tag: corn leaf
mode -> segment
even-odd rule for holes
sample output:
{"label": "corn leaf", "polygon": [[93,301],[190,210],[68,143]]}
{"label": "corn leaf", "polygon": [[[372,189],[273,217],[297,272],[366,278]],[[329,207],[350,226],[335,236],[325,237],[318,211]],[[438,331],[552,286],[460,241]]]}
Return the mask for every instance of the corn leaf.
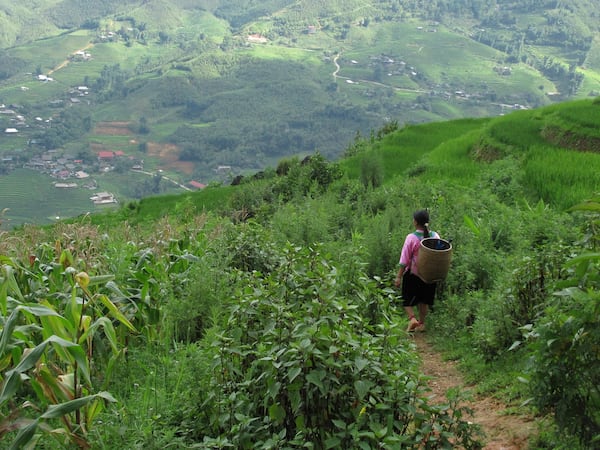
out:
{"label": "corn leaf", "polygon": [[87,358],[84,349],[79,345],[75,343],[68,341],[57,336],[52,336],[45,341],[47,342],[51,342],[67,349],[70,354],[78,364],[78,367],[82,374],[85,378],[88,383],[90,383],[90,376]]}
{"label": "corn leaf", "polygon": [[76,325],[72,323],[63,316],[47,316],[40,319],[43,329],[45,339],[53,335],[59,336],[68,340],[71,340],[76,334]]}
{"label": "corn leaf", "polygon": [[96,399],[100,398],[112,402],[116,402],[116,400],[109,392],[101,392],[96,394],[83,397],[59,404],[49,406],[45,413],[43,413],[39,418],[50,419],[59,418],[63,416],[79,409]]}
{"label": "corn leaf", "polygon": [[91,286],[101,284],[105,284],[115,279],[115,275],[109,274],[111,275],[99,275],[90,277],[89,284],[88,286]]}
{"label": "corn leaf", "polygon": [[21,360],[13,370],[20,374],[25,372],[33,367],[42,356],[49,341],[44,341],[28,352],[24,353],[24,356]]}
{"label": "corn leaf", "polygon": [[17,298],[18,300],[23,301],[25,300],[19,287],[15,277],[15,268],[11,265],[4,265],[3,269],[5,276],[3,285],[7,286],[6,287],[6,291],[7,295],[11,295]]}
{"label": "corn leaf", "polygon": [[104,379],[102,389],[109,385],[114,368],[116,364],[119,360],[124,354],[126,350],[122,348],[118,353],[114,353],[109,359],[108,363],[105,368],[104,373]]}
{"label": "corn leaf", "polygon": [[21,374],[15,370],[11,370],[6,373],[4,381],[0,395],[0,405],[5,402],[13,396],[21,384]]}
{"label": "corn leaf", "polygon": [[100,295],[99,300],[106,306],[113,317],[126,326],[133,332],[138,332],[135,328],[125,316],[121,312],[117,307],[108,297],[104,295]]}
{"label": "corn leaf", "polygon": [[481,231],[472,218],[464,214],[463,219],[464,223],[476,236],[480,236]]}
{"label": "corn leaf", "polygon": [[85,332],[81,336],[79,340],[80,344],[85,342],[89,338],[93,336],[98,328],[102,327],[112,349],[114,353],[118,352],[118,342],[114,327],[112,323],[109,318],[105,317],[101,317],[88,327],[87,327]]}
{"label": "corn leaf", "polygon": [[4,355],[6,352],[6,350],[14,329],[17,324],[17,322],[19,311],[16,309],[11,312],[11,313],[7,320],[5,321],[4,326],[0,335],[0,355]]}
{"label": "corn leaf", "polygon": [[25,445],[29,443],[33,437],[36,431],[37,427],[39,423],[39,418],[30,423],[26,426],[20,429],[14,441],[10,444],[9,450],[18,450],[23,449]]}
{"label": "corn leaf", "polygon": [[25,311],[33,315],[38,317],[47,316],[56,316],[60,317],[60,314],[53,309],[47,306],[41,305],[22,305],[18,307],[18,309]]}

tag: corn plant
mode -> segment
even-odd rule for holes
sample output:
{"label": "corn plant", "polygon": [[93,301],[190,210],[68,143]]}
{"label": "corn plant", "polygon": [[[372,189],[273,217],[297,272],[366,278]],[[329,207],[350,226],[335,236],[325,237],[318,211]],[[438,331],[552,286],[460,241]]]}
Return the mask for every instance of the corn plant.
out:
{"label": "corn plant", "polygon": [[[105,403],[116,401],[110,394],[102,389],[108,385],[115,363],[123,356],[125,349],[118,337],[117,328],[123,327],[133,334],[136,330],[127,318],[103,291],[113,277],[109,275],[90,277],[86,272],[78,271],[72,266],[73,258],[69,251],[62,250],[57,261],[43,262],[33,256],[27,266],[7,257],[1,257],[0,288],[0,310],[2,317],[0,337],[0,380],[2,384],[0,394],[0,438],[16,433],[10,448],[21,448],[25,445],[33,446],[44,432],[58,439],[62,437],[81,448],[89,448],[86,436]],[[110,352],[102,352],[107,346]]]}

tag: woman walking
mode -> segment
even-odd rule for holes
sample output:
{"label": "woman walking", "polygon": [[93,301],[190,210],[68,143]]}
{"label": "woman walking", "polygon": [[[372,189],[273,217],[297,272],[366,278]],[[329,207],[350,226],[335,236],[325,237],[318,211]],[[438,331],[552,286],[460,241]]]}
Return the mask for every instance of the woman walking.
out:
{"label": "woman walking", "polygon": [[[401,287],[403,306],[408,316],[409,320],[407,332],[420,331],[425,331],[425,320],[428,312],[434,301],[436,288],[436,283],[426,283],[419,277],[417,263],[421,240],[425,238],[439,238],[439,235],[429,229],[429,214],[427,210],[418,210],[413,215],[413,223],[415,231],[407,235],[404,242],[399,262],[399,269],[395,281],[395,287]],[[415,314],[414,307],[418,309],[418,320]]]}

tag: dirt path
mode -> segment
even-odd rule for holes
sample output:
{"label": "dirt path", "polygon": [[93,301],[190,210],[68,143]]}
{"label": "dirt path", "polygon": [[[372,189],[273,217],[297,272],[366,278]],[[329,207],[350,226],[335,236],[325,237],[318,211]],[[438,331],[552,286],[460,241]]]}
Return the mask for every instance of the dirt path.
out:
{"label": "dirt path", "polygon": [[[474,399],[466,404],[473,410],[473,417],[467,419],[480,425],[486,436],[486,444],[483,449],[492,450],[522,450],[527,448],[528,437],[535,433],[535,425],[532,417],[510,414],[506,413],[507,406],[495,399],[472,395]],[[453,361],[443,361],[441,356],[427,341],[426,333],[415,333],[414,339],[422,359],[422,372],[431,378],[429,385],[432,390],[431,394],[438,398],[443,399],[447,390],[452,387],[460,386],[462,392],[470,390]]]}
{"label": "dirt path", "polygon": [[[48,75],[52,74],[57,71],[65,67],[69,64],[69,59],[65,59],[65,60],[55,67],[48,72]],[[93,47],[93,43],[90,43],[81,49],[75,51],[71,54],[74,55],[80,51],[84,51],[92,47]]]}

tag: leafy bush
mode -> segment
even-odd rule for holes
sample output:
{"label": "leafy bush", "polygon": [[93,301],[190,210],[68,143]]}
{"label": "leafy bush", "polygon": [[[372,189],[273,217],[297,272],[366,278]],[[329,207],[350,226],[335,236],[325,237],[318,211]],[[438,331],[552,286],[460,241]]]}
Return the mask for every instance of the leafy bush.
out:
{"label": "leafy bush", "polygon": [[165,328],[164,333],[172,340],[187,343],[198,341],[221,315],[226,305],[226,295],[231,279],[229,272],[214,259],[209,260],[201,255],[192,270],[180,281],[184,281],[184,287],[163,303],[162,310],[164,317]]}
{"label": "leafy bush", "polygon": [[590,211],[588,244],[590,250],[573,258],[569,264],[571,268],[571,278],[561,284],[563,288],[555,293],[555,297],[535,324],[525,328],[532,350],[532,358],[530,372],[530,385],[535,405],[542,411],[554,413],[559,431],[572,435],[586,448],[596,448],[600,442],[600,366],[598,362],[600,355],[600,256],[597,245],[598,227],[600,223],[600,200],[596,199],[577,206],[573,210]]}
{"label": "leafy bush", "polygon": [[273,206],[274,196],[270,185],[262,181],[255,181],[244,184],[244,189],[237,189],[230,197],[227,205],[233,219],[237,222],[242,222],[251,218],[260,218],[263,212]]}
{"label": "leafy bush", "polygon": [[[215,361],[210,397],[203,407],[210,418],[209,428],[203,442],[207,448],[221,448],[225,445],[240,448],[262,448],[306,446],[307,441],[314,448],[378,448],[382,446],[408,448],[442,448],[459,443],[465,448],[479,448],[471,428],[461,418],[464,411],[454,403],[450,406],[429,406],[422,396],[423,391],[415,360],[407,342],[387,318],[391,312],[387,307],[387,298],[377,293],[376,286],[357,271],[344,272],[351,277],[341,284],[354,284],[354,291],[339,292],[340,273],[316,247],[312,249],[288,247],[284,249],[285,261],[265,278],[256,272],[248,276],[236,295],[238,303],[232,310],[227,326],[213,344],[218,351]],[[373,317],[372,305],[378,305],[379,312]]]}
{"label": "leafy bush", "polygon": [[250,221],[241,225],[242,229],[227,228],[225,236],[225,241],[227,249],[227,263],[228,267],[242,271],[251,272],[255,271],[266,274],[274,270],[279,263],[278,253],[273,244],[269,239],[267,231],[255,222]]}
{"label": "leafy bush", "polygon": [[598,444],[600,433],[600,394],[598,390],[600,383],[600,370],[598,366],[600,339],[599,325],[600,307],[600,297],[597,292],[585,292],[577,288],[559,292],[559,298],[554,305],[547,308],[545,318],[537,323],[530,336],[535,336],[535,340],[530,385],[536,406],[543,412],[553,412],[559,428],[574,436],[587,448],[591,448]]}
{"label": "leafy bush", "polygon": [[306,199],[298,203],[288,204],[278,210],[273,216],[271,220],[271,225],[281,241],[288,241],[300,245],[311,245],[317,242],[326,242],[331,240],[334,232],[333,224],[330,224],[330,214],[332,210],[327,208],[326,203],[321,199],[318,200]]}
{"label": "leafy bush", "polygon": [[377,156],[367,155],[361,159],[361,169],[360,178],[365,188],[378,188],[383,182],[384,174],[382,157]]}

